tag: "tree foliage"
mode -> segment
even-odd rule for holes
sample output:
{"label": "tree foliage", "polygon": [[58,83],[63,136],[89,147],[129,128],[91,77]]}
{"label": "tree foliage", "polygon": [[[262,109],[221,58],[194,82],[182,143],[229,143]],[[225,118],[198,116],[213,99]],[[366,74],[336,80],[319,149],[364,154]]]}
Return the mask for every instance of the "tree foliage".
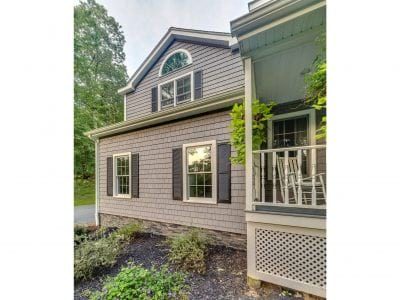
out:
{"label": "tree foliage", "polygon": [[[317,56],[314,62],[313,71],[305,77],[306,85],[306,102],[310,104],[317,110],[321,110],[326,112],[327,99],[326,98],[326,73],[327,67],[325,55],[325,34],[324,36],[319,37],[317,41],[320,45],[321,49],[321,54]],[[326,136],[327,125],[326,123],[327,119],[325,114],[322,118],[316,137],[318,139],[325,138]]]}
{"label": "tree foliage", "polygon": [[123,49],[125,39],[121,27],[113,17],[109,16],[105,8],[92,0],[87,0],[79,3],[74,9],[74,159],[75,175],[84,178],[91,177],[94,173],[94,143],[84,135],[86,131],[121,121],[123,120],[123,96],[117,94],[117,90],[126,84],[127,76],[126,68],[124,64],[125,56]]}
{"label": "tree foliage", "polygon": [[[231,114],[231,143],[235,148],[237,155],[236,157],[231,157],[232,164],[240,164],[245,165],[245,113],[244,104],[234,104]],[[271,112],[272,108],[277,104],[273,102],[266,104],[256,99],[252,101],[252,114],[253,120],[252,125],[253,141],[253,149],[256,150],[260,149],[262,144],[266,142],[267,136],[265,130],[267,126],[267,121],[272,118],[273,114]]]}

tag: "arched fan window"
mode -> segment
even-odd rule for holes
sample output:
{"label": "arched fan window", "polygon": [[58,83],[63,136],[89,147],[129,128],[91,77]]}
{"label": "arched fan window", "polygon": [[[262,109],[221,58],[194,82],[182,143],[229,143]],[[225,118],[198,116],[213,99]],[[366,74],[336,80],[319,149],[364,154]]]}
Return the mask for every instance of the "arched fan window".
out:
{"label": "arched fan window", "polygon": [[165,75],[192,63],[192,60],[190,54],[187,50],[181,49],[178,50],[173,52],[168,55],[164,61],[161,67],[160,72],[160,76]]}

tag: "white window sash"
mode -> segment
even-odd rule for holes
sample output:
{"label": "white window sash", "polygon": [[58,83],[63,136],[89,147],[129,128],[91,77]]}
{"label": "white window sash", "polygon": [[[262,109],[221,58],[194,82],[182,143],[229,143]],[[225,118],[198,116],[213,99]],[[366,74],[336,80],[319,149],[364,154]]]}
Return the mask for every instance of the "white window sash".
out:
{"label": "white window sash", "polygon": [[[132,175],[131,164],[131,152],[127,152],[123,153],[113,154],[113,196],[117,198],[131,198],[131,179]],[[119,194],[117,188],[118,188],[117,181],[117,158],[123,156],[128,156],[128,168],[129,172],[128,183],[128,187],[129,193],[127,194]],[[120,175],[123,176],[127,176],[125,175]]]}
{"label": "white window sash", "polygon": [[[175,107],[184,103],[191,102],[194,100],[194,72],[192,71],[190,72],[189,72],[169,80],[163,82],[159,84],[158,85],[158,111],[160,111],[163,109],[169,108],[171,107]],[[177,103],[177,80],[181,79],[190,75],[190,85],[191,85],[190,89],[191,97],[188,99]],[[173,105],[169,105],[162,107],[161,104],[161,87],[172,82],[173,82],[174,88],[174,98]]]}
{"label": "white window sash", "polygon": [[[216,162],[217,164],[216,153],[216,140],[207,141],[187,144],[184,144],[182,149],[183,155],[183,201],[186,202],[198,203],[211,204],[216,204],[217,202],[217,169]],[[187,148],[194,147],[206,146],[211,145],[211,172],[197,172],[200,173],[212,173],[212,198],[194,197],[189,197],[189,191],[187,182],[188,174],[193,172],[188,172],[187,159]]]}

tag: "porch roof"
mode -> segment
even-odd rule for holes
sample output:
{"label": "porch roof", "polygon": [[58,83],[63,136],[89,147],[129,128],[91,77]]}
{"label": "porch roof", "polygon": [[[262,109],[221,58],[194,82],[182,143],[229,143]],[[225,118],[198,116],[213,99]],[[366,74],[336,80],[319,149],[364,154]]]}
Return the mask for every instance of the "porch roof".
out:
{"label": "porch roof", "polygon": [[244,97],[244,93],[243,89],[238,89],[238,90],[202,100],[198,100],[181,106],[156,112],[144,117],[125,121],[92,130],[85,133],[85,135],[94,140],[143,128],[160,124],[167,122],[192,116],[199,114],[229,107],[236,103],[242,102]]}
{"label": "porch roof", "polygon": [[307,32],[314,31],[321,31],[320,27],[325,25],[325,8],[326,4],[325,0],[272,0],[270,1],[259,1],[261,4],[252,8],[248,14],[231,21],[231,29],[232,35],[237,37],[240,49],[242,55],[248,56],[250,52],[259,49],[265,50],[277,44],[281,44],[287,40],[291,40],[296,36],[300,36]]}

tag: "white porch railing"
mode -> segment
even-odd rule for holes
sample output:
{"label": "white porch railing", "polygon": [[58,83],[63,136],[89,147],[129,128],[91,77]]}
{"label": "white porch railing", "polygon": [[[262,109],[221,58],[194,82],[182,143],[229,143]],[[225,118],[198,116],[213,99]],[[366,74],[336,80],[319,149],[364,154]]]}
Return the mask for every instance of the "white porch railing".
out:
{"label": "white porch railing", "polygon": [[326,205],[326,182],[325,153],[326,145],[315,145],[311,146],[293,147],[253,151],[253,197],[252,208],[256,205],[267,205],[286,206],[316,208],[324,209]]}

